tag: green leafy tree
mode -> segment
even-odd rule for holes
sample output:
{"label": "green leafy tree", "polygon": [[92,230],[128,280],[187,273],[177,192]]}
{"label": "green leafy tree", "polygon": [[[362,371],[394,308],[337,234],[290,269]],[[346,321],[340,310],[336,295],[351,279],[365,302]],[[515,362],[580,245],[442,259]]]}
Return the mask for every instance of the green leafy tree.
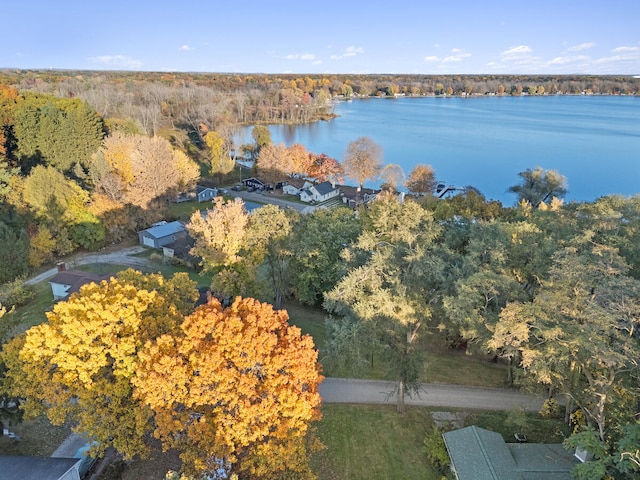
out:
{"label": "green leafy tree", "polygon": [[[526,373],[542,384],[553,387],[557,392],[567,397],[567,408],[570,412],[573,404],[578,406],[601,440],[605,440],[609,431],[633,413],[634,401],[632,392],[637,388],[640,352],[638,343],[632,332],[638,329],[640,283],[627,275],[628,267],[612,248],[592,243],[588,237],[554,255],[554,263],[547,280],[531,302],[510,304],[502,310],[493,338],[489,343],[490,347],[517,349],[521,357],[521,364]],[[612,418],[607,414],[614,408],[618,413]]]}
{"label": "green leafy tree", "polygon": [[0,269],[0,284],[6,283],[18,277],[27,273],[29,266],[29,240],[25,231],[21,229],[10,226],[0,221],[0,265],[3,265]]}
{"label": "green leafy tree", "polygon": [[362,232],[362,224],[359,218],[348,208],[335,208],[333,209],[319,209],[301,217],[300,221],[296,224],[292,233],[292,244],[291,248],[295,253],[291,259],[291,267],[292,283],[295,296],[300,302],[313,305],[321,303],[323,293],[332,289],[345,273],[341,253],[345,248],[353,243]]}
{"label": "green leafy tree", "polygon": [[538,207],[541,203],[551,201],[554,197],[562,199],[567,192],[567,182],[566,178],[554,170],[544,170],[540,167],[536,167],[534,170],[528,169],[518,174],[522,180],[521,184],[510,187],[509,191],[517,195],[520,202],[525,202],[534,207]]}
{"label": "green leafy tree", "polygon": [[434,222],[431,214],[414,201],[399,202],[395,197],[386,195],[372,205],[364,214],[364,230],[356,242],[347,250],[345,259],[353,263],[347,274],[325,297],[324,307],[330,312],[340,317],[348,317],[372,323],[372,329],[388,350],[390,364],[389,376],[397,381],[397,411],[404,412],[404,394],[415,392],[419,387],[419,375],[421,364],[420,352],[416,347],[416,340],[422,328],[431,316],[434,302],[440,292],[444,268],[441,256],[434,253],[436,246],[434,242],[440,233],[440,227]]}
{"label": "green leafy tree", "polygon": [[256,263],[262,266],[268,279],[267,283],[269,292],[269,297],[276,309],[280,309],[284,299],[290,287],[289,263],[293,253],[290,247],[290,235],[294,225],[298,218],[297,214],[292,210],[286,211],[275,205],[266,205],[253,211],[249,219],[247,234],[247,248]]}

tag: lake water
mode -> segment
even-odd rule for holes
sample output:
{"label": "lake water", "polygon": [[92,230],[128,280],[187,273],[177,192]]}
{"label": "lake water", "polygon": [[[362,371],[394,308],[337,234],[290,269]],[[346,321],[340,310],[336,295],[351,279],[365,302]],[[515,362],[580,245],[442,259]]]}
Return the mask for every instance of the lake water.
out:
{"label": "lake water", "polygon": [[[612,96],[523,96],[508,97],[360,99],[337,103],[335,113],[340,116],[330,121],[303,125],[276,125],[270,127],[273,142],[288,145],[298,143],[315,153],[324,153],[341,161],[348,144],[360,137],[369,137],[383,148],[383,164],[399,164],[407,176],[416,164],[430,164],[434,169],[438,180],[452,185],[477,187],[488,199],[500,200],[506,205],[512,205],[516,198],[506,190],[519,182],[518,173],[529,168],[555,169],[567,178],[569,191],[566,200],[591,201],[608,194],[634,195],[640,191],[640,98]],[[377,187],[380,182],[369,182],[366,186]]]}

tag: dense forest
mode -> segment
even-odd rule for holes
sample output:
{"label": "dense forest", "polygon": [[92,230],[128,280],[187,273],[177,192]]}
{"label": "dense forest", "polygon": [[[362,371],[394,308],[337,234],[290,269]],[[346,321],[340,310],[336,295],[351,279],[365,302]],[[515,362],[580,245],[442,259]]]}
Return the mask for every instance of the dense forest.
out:
{"label": "dense forest", "polygon": [[[640,470],[637,447],[640,436],[640,243],[640,197],[604,197],[591,202],[564,204],[565,179],[559,172],[535,169],[522,172],[510,189],[520,199],[513,207],[487,200],[473,187],[444,200],[432,195],[437,173],[421,164],[407,177],[408,196],[397,196],[397,174],[375,163],[376,146],[365,139],[354,139],[343,163],[297,146],[272,145],[264,123],[314,121],[331,116],[331,99],[336,96],[474,94],[640,94],[640,79],[615,77],[381,76],[314,76],[28,71],[2,71],[0,79],[0,169],[0,303],[9,308],[29,300],[29,292],[21,283],[26,276],[77,250],[94,250],[130,237],[157,220],[170,220],[168,207],[178,194],[200,183],[223,186],[236,182],[234,154],[255,159],[254,174],[276,180],[303,176],[316,181],[386,173],[383,193],[367,207],[318,210],[306,216],[268,204],[248,215],[241,202],[218,198],[205,218],[198,211],[187,224],[201,268],[213,275],[212,291],[218,298],[251,297],[279,306],[291,299],[324,308],[330,316],[324,366],[330,371],[367,369],[369,352],[383,352],[389,367],[388,376],[399,384],[398,411],[402,411],[404,394],[416,391],[426,342],[437,341],[509,364],[508,382],[548,396],[547,413],[560,415],[576,429],[568,444],[588,447],[595,457],[579,467],[581,478],[633,478]],[[234,146],[232,136],[238,125],[254,125],[252,143]]]}

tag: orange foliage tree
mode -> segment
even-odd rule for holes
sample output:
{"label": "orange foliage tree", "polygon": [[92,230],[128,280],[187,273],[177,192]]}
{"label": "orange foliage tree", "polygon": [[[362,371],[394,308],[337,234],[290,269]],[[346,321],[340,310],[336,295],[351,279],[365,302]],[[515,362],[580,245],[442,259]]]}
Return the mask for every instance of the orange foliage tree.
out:
{"label": "orange foliage tree", "polygon": [[206,472],[230,467],[243,478],[314,478],[308,467],[308,435],[310,422],[320,417],[318,385],[322,380],[312,339],[287,323],[288,313],[252,299],[237,297],[230,307],[225,308],[215,299],[195,310],[182,324],[182,335],[165,335],[147,344],[141,353],[136,380],[136,396],[154,411],[156,426],[155,435],[162,441],[165,448],[179,449],[186,468],[194,472]]}

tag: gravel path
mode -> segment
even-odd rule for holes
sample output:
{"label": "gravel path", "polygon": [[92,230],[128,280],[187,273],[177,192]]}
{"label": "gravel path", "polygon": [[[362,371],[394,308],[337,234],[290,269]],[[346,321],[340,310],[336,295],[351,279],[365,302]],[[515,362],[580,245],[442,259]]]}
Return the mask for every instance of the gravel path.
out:
{"label": "gravel path", "polygon": [[[136,257],[135,255],[145,250],[145,247],[138,245],[111,252],[82,254],[73,257],[65,261],[67,269],[71,269],[79,265],[84,265],[94,263],[107,263],[123,265],[140,268],[154,268],[155,264],[144,257]],[[58,272],[55,267],[25,281],[26,284],[36,284],[53,277]]]}

